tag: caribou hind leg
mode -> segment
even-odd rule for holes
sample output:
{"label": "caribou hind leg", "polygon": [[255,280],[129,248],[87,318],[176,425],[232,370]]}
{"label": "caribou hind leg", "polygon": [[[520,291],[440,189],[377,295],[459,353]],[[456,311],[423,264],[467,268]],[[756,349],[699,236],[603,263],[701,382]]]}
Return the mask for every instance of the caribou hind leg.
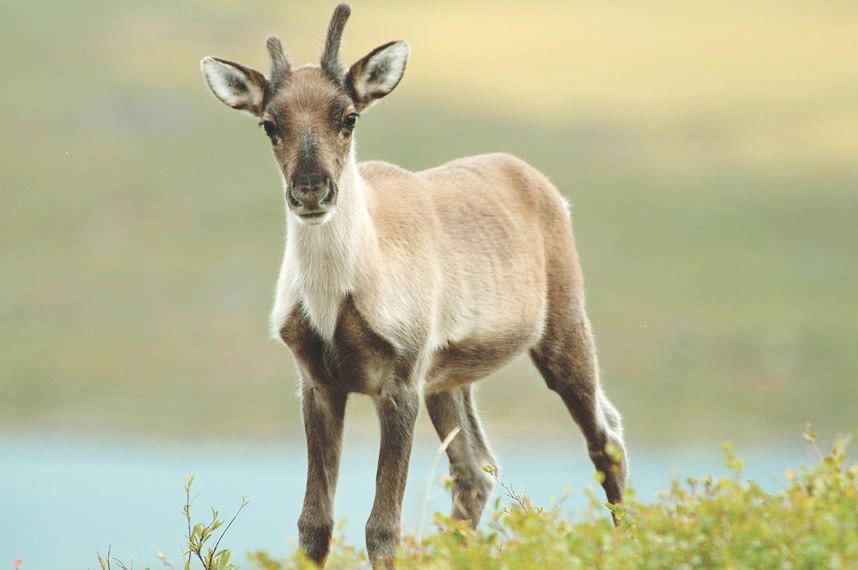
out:
{"label": "caribou hind leg", "polygon": [[453,483],[452,498],[453,502],[452,517],[459,520],[467,520],[474,529],[478,524],[494,483],[492,476],[483,467],[487,465],[493,470],[497,469],[496,462],[488,447],[473,405],[471,394],[471,384],[424,396],[426,407],[439,438],[443,441],[457,426],[461,430],[447,447],[446,452],[448,456]]}
{"label": "caribou hind leg", "polygon": [[481,465],[489,465],[495,473],[498,468],[497,462],[488,445],[481,423],[477,414],[475,403],[473,397],[473,385],[468,385],[461,388],[465,412],[467,416],[470,433],[472,437],[473,448],[478,454],[481,460]]}
{"label": "caribou hind leg", "polygon": [[596,469],[605,475],[602,484],[610,504],[622,502],[626,477],[626,456],[620,415],[604,394],[599,383],[596,351],[589,323],[583,308],[579,306],[563,315],[550,315],[543,340],[530,351],[532,360],[540,372],[549,388],[560,396],[586,439],[589,455]]}

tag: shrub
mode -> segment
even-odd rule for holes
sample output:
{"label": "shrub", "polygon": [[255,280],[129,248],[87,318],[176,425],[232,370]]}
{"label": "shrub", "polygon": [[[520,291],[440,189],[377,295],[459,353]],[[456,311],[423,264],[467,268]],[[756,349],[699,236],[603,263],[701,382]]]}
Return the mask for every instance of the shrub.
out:
{"label": "shrub", "polygon": [[[858,464],[846,465],[847,438],[841,438],[825,456],[818,451],[813,434],[805,435],[820,457],[813,466],[786,470],[787,488],[775,493],[766,492],[755,482],[742,477],[743,463],[734,456],[729,446],[724,446],[725,462],[730,474],[718,479],[711,477],[676,480],[653,504],[638,502],[631,491],[623,506],[604,505],[589,491],[589,505],[581,521],[571,522],[562,518],[559,505],[549,508],[536,507],[527,498],[506,487],[509,500],[497,500],[486,528],[474,531],[462,523],[439,515],[434,518],[439,532],[420,541],[408,536],[403,541],[396,565],[399,570],[483,569],[490,570],[562,569],[662,569],[713,568],[858,569]],[[336,538],[326,568],[339,570],[367,567],[365,553]],[[317,568],[299,553],[286,560],[275,560],[262,551],[247,555],[256,570],[309,570]],[[606,507],[616,513],[620,527],[615,528],[605,513]],[[208,560],[229,559],[216,548]],[[192,531],[189,552],[198,545]]]}

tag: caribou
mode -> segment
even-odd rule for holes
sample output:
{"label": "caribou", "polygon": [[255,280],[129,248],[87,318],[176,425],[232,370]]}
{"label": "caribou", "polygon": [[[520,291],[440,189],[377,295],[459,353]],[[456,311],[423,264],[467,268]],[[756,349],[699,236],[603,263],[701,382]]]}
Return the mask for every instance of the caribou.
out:
{"label": "caribou", "polygon": [[201,71],[217,99],[256,118],[269,139],[282,180],[286,213],[286,243],[270,320],[273,334],[289,347],[297,366],[308,463],[306,490],[298,525],[300,548],[322,567],[329,553],[347,399],[351,393],[367,394],[375,404],[381,431],[374,503],[365,528],[367,553],[374,566],[390,567],[400,537],[402,504],[420,397],[440,439],[457,432],[446,448],[452,482],[452,516],[476,527],[491,492],[497,465],[477,415],[472,385],[526,351],[549,388],[559,395],[585,438],[590,459],[601,475],[608,502],[621,503],[627,474],[621,417],[601,388],[594,339],[586,312],[583,282],[567,203],[547,177],[519,158],[501,153],[472,156],[414,173],[386,162],[356,162],[354,133],[360,116],[401,82],[411,50],[406,42],[396,40],[377,47],[347,69],[340,63],[340,43],[351,8],[341,3],[333,12],[319,64],[293,68],[276,36],[266,39],[272,67],[268,75],[234,61],[213,57],[202,58]]}

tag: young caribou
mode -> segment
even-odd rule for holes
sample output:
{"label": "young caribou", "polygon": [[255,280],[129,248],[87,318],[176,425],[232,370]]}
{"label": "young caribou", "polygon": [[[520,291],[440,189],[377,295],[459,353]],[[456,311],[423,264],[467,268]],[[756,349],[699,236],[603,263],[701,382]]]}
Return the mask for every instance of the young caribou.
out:
{"label": "young caribou", "polygon": [[416,173],[382,162],[356,163],[353,134],[359,115],[398,86],[406,67],[410,47],[400,40],[381,45],[346,70],[339,61],[340,39],[351,9],[342,3],[333,12],[320,64],[293,69],[276,36],[266,40],[272,66],[269,76],[236,62],[208,56],[200,62],[206,81],[217,99],[258,119],[270,139],[280,173],[286,202],[287,238],[271,321],[274,332],[290,348],[298,367],[308,452],[308,475],[303,510],[298,522],[301,547],[309,557],[323,565],[329,550],[346,399],[353,391],[372,397],[380,420],[381,438],[374,505],[366,525],[366,546],[373,565],[388,565],[400,536],[401,507],[421,392],[434,428],[442,440],[456,428],[460,430],[447,449],[453,483],[453,516],[477,525],[494,482],[483,466],[496,467],[475,409],[471,385],[526,350],[550,389],[559,394],[587,441],[590,458],[604,477],[602,485],[611,504],[621,502],[627,473],[620,416],[600,387],[595,346],[584,306],[583,282],[566,203],[546,177],[523,161],[502,153],[464,158]]}

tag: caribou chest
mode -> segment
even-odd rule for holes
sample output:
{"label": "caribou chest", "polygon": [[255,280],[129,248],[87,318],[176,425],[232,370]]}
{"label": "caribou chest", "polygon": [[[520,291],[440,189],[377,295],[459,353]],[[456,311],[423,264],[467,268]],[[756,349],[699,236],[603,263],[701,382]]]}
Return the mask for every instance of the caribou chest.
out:
{"label": "caribou chest", "polygon": [[278,333],[293,354],[306,379],[328,388],[347,392],[376,393],[395,365],[397,357],[394,347],[371,329],[356,307],[352,295],[346,295],[340,306],[333,335],[330,340],[323,339],[311,325],[300,305],[295,305]]}

